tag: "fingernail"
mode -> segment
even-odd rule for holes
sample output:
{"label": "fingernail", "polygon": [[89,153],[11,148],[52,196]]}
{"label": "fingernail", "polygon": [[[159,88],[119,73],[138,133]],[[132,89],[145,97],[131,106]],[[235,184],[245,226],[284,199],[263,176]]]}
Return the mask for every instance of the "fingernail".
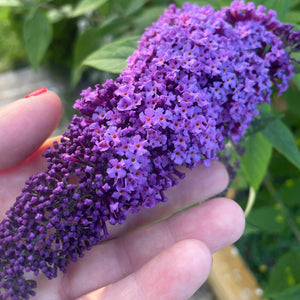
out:
{"label": "fingernail", "polygon": [[28,98],[33,96],[37,96],[42,94],[48,91],[46,87],[41,87],[43,88],[40,88],[32,92],[25,96],[25,98]]}

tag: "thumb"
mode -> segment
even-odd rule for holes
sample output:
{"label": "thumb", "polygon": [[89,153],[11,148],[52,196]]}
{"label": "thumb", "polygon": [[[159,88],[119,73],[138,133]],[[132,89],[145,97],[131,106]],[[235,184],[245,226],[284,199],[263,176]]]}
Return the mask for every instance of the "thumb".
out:
{"label": "thumb", "polygon": [[34,92],[30,94],[25,98],[16,101],[4,107],[0,108],[0,170],[8,169],[17,165],[23,161],[39,148],[43,143],[51,134],[57,126],[60,120],[62,112],[62,106],[59,97],[54,93],[43,88],[41,93],[34,94]]}

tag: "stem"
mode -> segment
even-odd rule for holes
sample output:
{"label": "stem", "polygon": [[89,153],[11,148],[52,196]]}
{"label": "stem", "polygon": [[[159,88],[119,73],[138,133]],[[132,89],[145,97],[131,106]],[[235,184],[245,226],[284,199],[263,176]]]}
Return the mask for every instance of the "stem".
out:
{"label": "stem", "polygon": [[287,221],[289,226],[291,230],[295,236],[298,242],[300,243],[300,232],[297,225],[294,220],[292,214],[288,208],[284,203],[280,197],[274,186],[271,181],[270,178],[269,174],[267,174],[266,179],[265,177],[264,183],[267,189],[270,194],[274,199],[277,204],[279,204],[282,209],[283,209],[287,216]]}
{"label": "stem", "polygon": [[248,215],[251,211],[255,202],[256,196],[256,192],[255,190],[251,185],[249,189],[249,194],[247,203],[244,213],[246,218]]}

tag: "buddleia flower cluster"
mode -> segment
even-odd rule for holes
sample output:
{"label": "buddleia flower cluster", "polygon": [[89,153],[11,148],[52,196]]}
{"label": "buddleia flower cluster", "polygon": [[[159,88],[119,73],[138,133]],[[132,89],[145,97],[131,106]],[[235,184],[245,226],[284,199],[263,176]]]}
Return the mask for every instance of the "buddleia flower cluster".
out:
{"label": "buddleia flower cluster", "polygon": [[283,24],[276,19],[276,13],[261,6],[255,7],[253,3],[246,4],[242,1],[234,1],[230,6],[215,12],[211,6],[200,7],[187,3],[181,8],[171,5],[159,19],[141,37],[137,49],[129,59],[127,66],[116,80],[108,80],[103,84],[84,90],[74,106],[81,114],[74,116],[60,143],[54,143],[54,147],[44,152],[49,166],[45,172],[31,176],[0,226],[0,299],[26,299],[35,294],[36,281],[28,279],[27,272],[37,275],[43,272],[49,279],[56,278],[58,270],[65,272],[68,265],[83,256],[84,252],[109,236],[107,224],[122,224],[129,213],[138,213],[142,207],[151,208],[160,202],[166,202],[165,190],[177,184],[184,175],[177,170],[178,166],[184,165],[191,168],[200,163],[208,167],[211,161],[216,160],[228,139],[238,142],[249,126],[260,104],[270,102],[271,89],[274,85],[280,94],[286,90],[293,74],[290,53],[300,50],[300,31],[293,31],[293,26]]}

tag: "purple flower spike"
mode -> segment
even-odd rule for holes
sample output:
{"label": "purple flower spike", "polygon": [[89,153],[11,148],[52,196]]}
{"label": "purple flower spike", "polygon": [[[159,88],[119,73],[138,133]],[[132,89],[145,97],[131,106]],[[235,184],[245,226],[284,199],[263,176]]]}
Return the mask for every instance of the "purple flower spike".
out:
{"label": "purple flower spike", "polygon": [[44,155],[49,163],[46,172],[31,176],[0,226],[0,299],[27,299],[34,294],[35,282],[26,278],[26,271],[35,274],[43,273],[50,279],[56,277],[59,269],[64,272],[71,261],[75,261],[94,245],[108,237],[107,224],[122,224],[129,213],[138,213],[141,207],[153,208],[157,203],[167,201],[163,191],[177,184],[184,175],[177,171],[177,166],[182,165],[192,168],[199,163],[209,166],[229,138],[237,143],[250,124],[254,115],[258,113],[256,106],[269,101],[273,84],[281,93],[286,90],[293,73],[290,57],[285,48],[295,51],[300,50],[300,31],[293,32],[293,26],[280,23],[274,11],[268,11],[262,6],[255,8],[253,3],[246,4],[242,1],[234,1],[231,6],[215,12],[210,6],[200,7],[186,3],[181,10],[171,5],[153,26],[147,29],[138,44],[138,48],[128,60],[128,65],[115,81],[109,80],[103,84],[84,90],[74,106],[82,116],[74,116],[60,143],[54,143],[54,149],[48,149]]}

